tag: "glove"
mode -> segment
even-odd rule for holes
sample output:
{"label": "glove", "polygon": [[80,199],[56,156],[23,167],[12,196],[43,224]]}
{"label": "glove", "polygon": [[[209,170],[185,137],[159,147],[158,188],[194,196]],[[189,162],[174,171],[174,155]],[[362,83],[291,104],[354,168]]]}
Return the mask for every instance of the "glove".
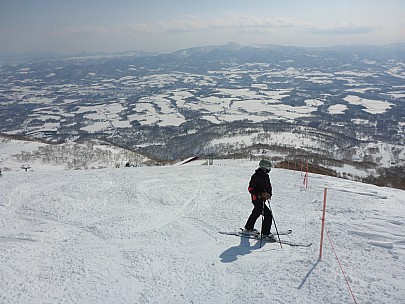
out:
{"label": "glove", "polygon": [[271,197],[270,193],[266,192],[262,192],[261,194],[260,192],[260,198],[264,200],[269,200]]}

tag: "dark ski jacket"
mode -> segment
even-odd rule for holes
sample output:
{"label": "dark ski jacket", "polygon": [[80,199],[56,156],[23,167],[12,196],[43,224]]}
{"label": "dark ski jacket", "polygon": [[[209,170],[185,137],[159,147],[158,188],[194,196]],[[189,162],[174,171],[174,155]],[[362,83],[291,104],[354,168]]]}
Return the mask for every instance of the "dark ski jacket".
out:
{"label": "dark ski jacket", "polygon": [[259,167],[252,176],[250,181],[249,183],[248,190],[251,195],[252,201],[254,202],[258,200],[259,198],[259,194],[263,192],[266,192],[272,195],[272,186],[270,180],[269,175],[261,169]]}

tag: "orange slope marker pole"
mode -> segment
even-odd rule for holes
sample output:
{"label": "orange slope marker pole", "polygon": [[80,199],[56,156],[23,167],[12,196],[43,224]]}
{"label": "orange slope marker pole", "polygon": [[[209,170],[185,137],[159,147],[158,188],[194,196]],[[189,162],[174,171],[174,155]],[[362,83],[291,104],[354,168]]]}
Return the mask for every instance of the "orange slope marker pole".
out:
{"label": "orange slope marker pole", "polygon": [[320,243],[320,247],[319,260],[321,260],[322,256],[323,240],[324,234],[325,218],[326,202],[327,192],[327,188],[324,188],[324,201],[323,205],[322,220],[321,234]]}
{"label": "orange slope marker pole", "polygon": [[301,159],[301,170],[300,168],[301,172],[301,176],[302,178],[303,164],[303,156]]}
{"label": "orange slope marker pole", "polygon": [[308,159],[307,161],[306,176],[305,187],[308,188],[308,182],[309,174]]}

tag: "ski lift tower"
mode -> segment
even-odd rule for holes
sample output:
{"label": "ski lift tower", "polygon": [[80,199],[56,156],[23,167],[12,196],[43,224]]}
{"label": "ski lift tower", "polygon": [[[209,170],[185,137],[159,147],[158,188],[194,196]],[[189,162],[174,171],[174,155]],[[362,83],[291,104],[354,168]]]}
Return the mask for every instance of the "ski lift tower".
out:
{"label": "ski lift tower", "polygon": [[25,164],[20,167],[26,171],[26,172],[31,168],[29,164]]}

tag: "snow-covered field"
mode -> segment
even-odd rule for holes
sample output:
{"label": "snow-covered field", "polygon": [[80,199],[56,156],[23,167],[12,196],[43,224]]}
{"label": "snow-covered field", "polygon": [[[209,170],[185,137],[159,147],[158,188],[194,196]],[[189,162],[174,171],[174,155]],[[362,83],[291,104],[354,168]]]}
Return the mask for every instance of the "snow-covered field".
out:
{"label": "snow-covered field", "polygon": [[[292,247],[266,243],[261,249],[257,241],[218,234],[219,230],[234,230],[243,226],[251,210],[250,198],[247,192],[247,184],[258,163],[236,161],[215,161],[213,166],[150,167],[71,171],[5,172],[0,178],[0,303],[297,303],[403,303],[405,296],[405,192],[311,174],[307,190],[303,186],[303,178],[299,172],[274,169],[271,174],[274,191],[272,206],[278,230],[293,229],[293,233],[285,238],[294,241],[314,243],[310,248]],[[322,261],[318,260],[324,186],[328,188],[326,220],[327,233],[325,237]]]}

